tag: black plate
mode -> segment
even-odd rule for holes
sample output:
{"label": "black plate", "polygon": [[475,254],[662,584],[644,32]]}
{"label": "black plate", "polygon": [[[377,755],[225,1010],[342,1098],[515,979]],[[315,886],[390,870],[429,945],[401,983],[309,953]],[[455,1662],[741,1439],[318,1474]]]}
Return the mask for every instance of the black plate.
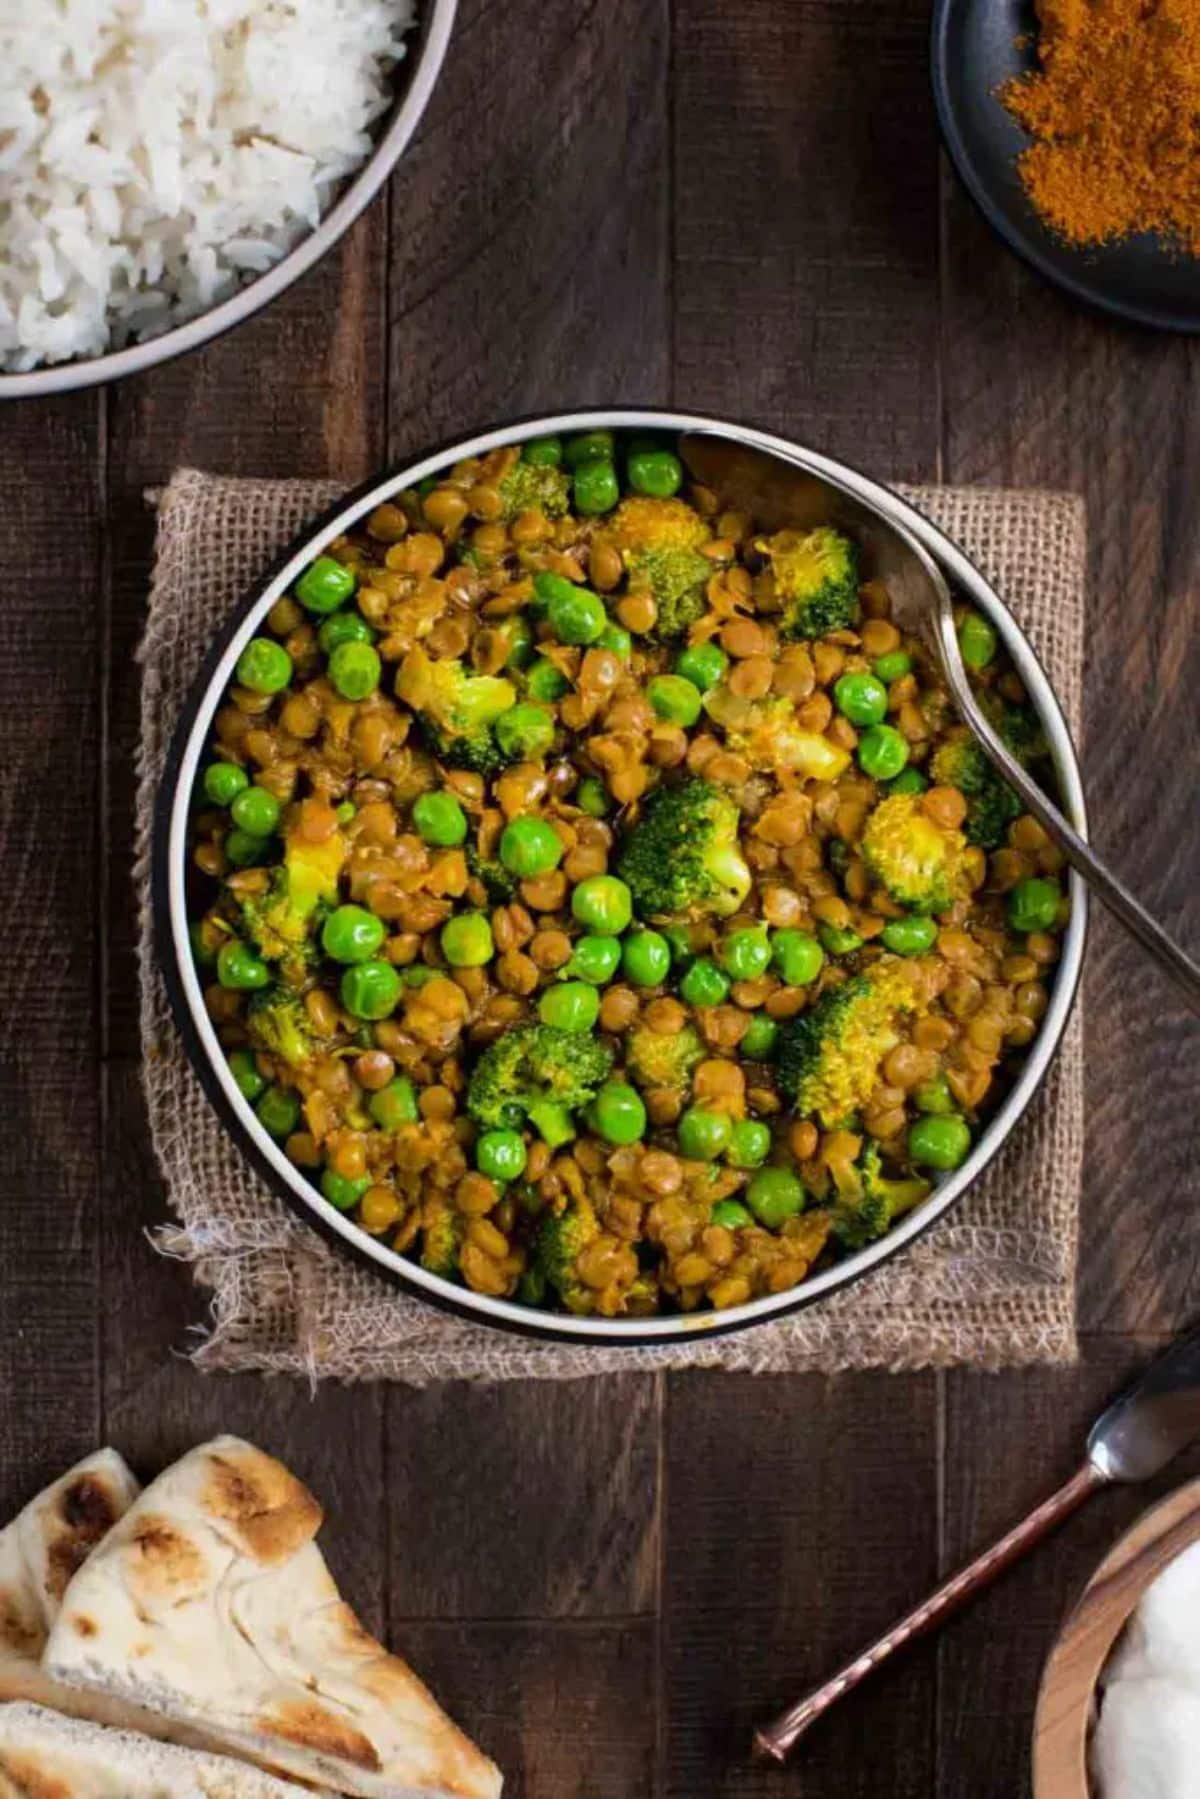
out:
{"label": "black plate", "polygon": [[1031,0],[935,0],[932,29],[932,80],[940,124],[948,150],[967,189],[991,225],[1009,245],[1044,276],[1091,306],[1150,327],[1187,332],[1200,332],[1200,259],[1175,253],[1157,237],[1146,234],[1098,249],[1078,249],[1059,240],[1041,221],[1026,197],[1016,173],[1015,158],[1030,140],[995,96],[1003,81],[1036,67],[1036,15]]}

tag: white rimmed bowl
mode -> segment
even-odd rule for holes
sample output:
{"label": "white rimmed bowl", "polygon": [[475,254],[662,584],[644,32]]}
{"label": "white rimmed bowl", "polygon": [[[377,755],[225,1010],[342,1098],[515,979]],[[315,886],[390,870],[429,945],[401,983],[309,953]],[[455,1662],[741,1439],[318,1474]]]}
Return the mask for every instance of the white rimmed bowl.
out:
{"label": "white rimmed bowl", "polygon": [[331,249],[369,203],[393,171],[420,122],[440,72],[454,22],[458,0],[419,0],[417,21],[406,39],[406,54],[395,70],[396,93],[369,158],[347,181],[335,203],[318,222],[279,262],[207,311],[148,340],[96,356],[47,365],[24,373],[0,373],[0,400],[48,396],[115,381],[146,370],[204,344],[247,320],[300,278]]}
{"label": "white rimmed bowl", "polygon": [[1061,1041],[1080,978],[1087,922],[1086,890],[1077,876],[1070,876],[1071,913],[1048,1009],[1017,1080],[961,1167],[939,1184],[931,1198],[884,1238],[788,1291],[723,1311],[623,1320],[561,1315],[470,1292],[429,1272],[371,1236],[329,1204],[265,1131],[236,1087],[204,1004],[189,942],[186,890],[189,810],[216,712],[240,654],[266,613],[320,550],[396,492],[461,459],[536,436],[594,429],[715,432],[774,453],[843,485],[884,517],[905,524],[933,554],[960,593],[992,621],[1029,695],[1045,733],[1064,811],[1079,831],[1086,834],[1085,808],[1077,757],[1059,703],[1034,652],[997,593],[954,543],[897,495],[845,465],[781,438],[731,422],[670,411],[609,408],[557,414],[503,426],[438,449],[357,491],[325,515],[282,559],[226,623],[195,682],[176,732],[159,794],[154,837],[153,884],[157,952],[190,1061],[228,1131],[262,1177],[295,1211],[342,1249],[367,1260],[406,1289],[461,1316],[531,1336],[614,1346],[666,1344],[738,1331],[816,1303],[896,1255],[953,1206],[1000,1149],[1035,1094]]}

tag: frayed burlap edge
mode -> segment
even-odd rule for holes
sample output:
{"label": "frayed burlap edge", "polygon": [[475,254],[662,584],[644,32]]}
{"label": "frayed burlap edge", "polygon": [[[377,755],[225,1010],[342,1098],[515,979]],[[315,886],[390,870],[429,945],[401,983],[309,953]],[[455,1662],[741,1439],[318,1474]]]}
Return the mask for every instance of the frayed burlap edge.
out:
{"label": "frayed burlap edge", "polygon": [[[1077,1011],[1043,1089],[1006,1148],[957,1208],[907,1252],[855,1286],[792,1318],[735,1335],[673,1347],[620,1350],[539,1343],[454,1319],[397,1290],[371,1269],[328,1247],[260,1182],[225,1135],[184,1055],[155,962],[149,892],[150,835],[154,803],[171,731],[208,643],[227,612],[289,539],[337,496],[330,484],[235,480],[184,470],[160,494],[156,566],[144,641],[136,877],[140,914],[141,1021],[145,1088],[154,1145],[176,1223],[158,1234],[161,1250],[188,1262],[212,1298],[212,1326],[194,1357],[202,1369],[257,1370],[350,1380],[387,1378],[419,1385],[442,1379],[572,1378],[611,1371],[708,1366],[759,1372],[1067,1362],[1075,1357],[1074,1282],[1083,1141],[1081,1022]],[[1073,496],[1034,492],[910,488],[905,494],[962,545],[1006,597],[1050,674],[1074,730],[1080,711],[1085,533],[1082,503]]]}

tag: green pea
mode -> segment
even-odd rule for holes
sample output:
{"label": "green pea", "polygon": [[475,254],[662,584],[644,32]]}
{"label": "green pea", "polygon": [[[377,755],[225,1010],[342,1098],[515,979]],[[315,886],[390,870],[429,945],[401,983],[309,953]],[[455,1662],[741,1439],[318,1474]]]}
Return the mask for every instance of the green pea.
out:
{"label": "green pea", "polygon": [[597,1019],[600,1001],[596,986],[582,980],[569,980],[544,989],[538,1004],[539,1017],[543,1023],[569,1032],[585,1032],[591,1030]]}
{"label": "green pea", "polygon": [[713,1161],[724,1152],[732,1140],[733,1122],[727,1114],[710,1111],[697,1105],[684,1111],[678,1122],[677,1135],[680,1152],[690,1160]]}
{"label": "green pea", "polygon": [[940,1116],[925,1116],[915,1122],[909,1130],[907,1144],[909,1157],[916,1164],[942,1171],[954,1170],[965,1160],[971,1145],[970,1130],[965,1120],[956,1113]]}
{"label": "green pea", "polygon": [[540,702],[553,703],[569,691],[570,683],[558,668],[545,656],[539,656],[533,663],[526,677],[526,690],[529,698]]}
{"label": "green pea", "polygon": [[355,1207],[371,1185],[371,1177],[366,1175],[351,1179],[340,1175],[327,1167],[322,1173],[320,1182],[321,1192],[328,1202],[341,1211],[350,1211]]}
{"label": "green pea", "polygon": [[590,461],[599,460],[612,462],[615,446],[613,433],[605,428],[575,435],[568,439],[564,449],[563,458],[568,468],[575,469]]}
{"label": "green pea", "polygon": [[632,898],[628,886],[619,878],[609,875],[594,875],[586,878],[574,888],[571,898],[572,914],[576,920],[590,930],[610,935],[622,933],[632,921]]}
{"label": "green pea", "polygon": [[697,958],[682,976],[679,990],[682,998],[689,1004],[698,1007],[706,1007],[722,1003],[728,995],[730,984],[729,979],[716,963],[708,958]]}
{"label": "green pea", "polygon": [[640,1140],[645,1135],[647,1116],[644,1103],[636,1088],[625,1082],[614,1081],[603,1084],[588,1111],[588,1121],[594,1132],[606,1141],[615,1145],[631,1144]]}
{"label": "green pea", "polygon": [[500,629],[502,637],[508,646],[504,666],[510,669],[524,668],[530,660],[534,642],[534,634],[528,621],[521,612],[506,620]]}
{"label": "green pea", "polygon": [[753,1214],[740,1202],[733,1199],[723,1199],[714,1203],[710,1212],[710,1222],[728,1230],[736,1230],[754,1224]]}
{"label": "green pea", "polygon": [[969,611],[959,624],[957,634],[960,653],[964,662],[970,668],[981,671],[994,659],[998,645],[997,633],[992,625],[980,615]]}
{"label": "green pea", "polygon": [[235,938],[223,945],[217,957],[217,976],[221,987],[236,991],[261,989],[269,983],[271,976],[267,964],[247,945]]}
{"label": "green pea", "polygon": [[772,961],[782,980],[789,986],[806,986],[816,979],[826,959],[821,945],[813,935],[788,927],[775,932],[770,940]]}
{"label": "green pea", "polygon": [[611,809],[611,801],[605,783],[597,777],[588,775],[582,778],[574,795],[575,804],[590,817],[599,818],[606,816]]}
{"label": "green pea", "polygon": [[622,969],[626,979],[634,985],[647,987],[656,986],[666,980],[671,964],[671,949],[666,938],[655,930],[639,930],[625,938],[622,951]]}
{"label": "green pea", "polygon": [[339,825],[347,825],[357,816],[357,809],[352,801],[343,801],[335,808],[335,819]]}
{"label": "green pea", "polygon": [[670,946],[673,965],[682,970],[689,966],[694,959],[691,929],[686,923],[665,923],[660,927]]}
{"label": "green pea", "polygon": [[660,498],[672,497],[682,485],[683,469],[678,456],[664,448],[647,448],[630,453],[627,462],[627,468],[630,486],[639,494]]}
{"label": "green pea", "polygon": [[224,854],[232,866],[239,868],[253,866],[263,858],[266,853],[266,843],[265,839],[241,829],[234,828],[226,836],[223,843]]}
{"label": "green pea", "polygon": [[763,1168],[752,1177],[746,1188],[746,1202],[760,1224],[771,1230],[776,1230],[803,1209],[805,1198],[804,1190],[800,1177],[790,1170],[781,1168]]}
{"label": "green pea", "polygon": [[396,1076],[384,1087],[371,1095],[367,1107],[371,1119],[383,1130],[391,1132],[407,1125],[417,1124],[420,1115],[413,1082],[405,1076]]}
{"label": "green pea", "polygon": [[534,607],[540,615],[547,611],[552,601],[569,602],[581,589],[579,584],[558,573],[543,569],[533,575]]}
{"label": "green pea", "polygon": [[911,916],[888,921],[881,934],[881,939],[885,947],[895,953],[906,956],[922,955],[932,948],[937,939],[938,928],[933,919],[921,916]]}
{"label": "green pea", "polygon": [[439,939],[442,952],[450,967],[481,967],[487,964],[494,956],[494,942],[490,922],[482,912],[466,912],[452,917],[443,925]]}
{"label": "green pea", "polygon": [[427,792],[420,795],[413,804],[412,815],[414,825],[423,842],[436,847],[456,847],[465,842],[468,828],[466,815],[457,797],[448,792]]}
{"label": "green pea", "polygon": [[905,651],[897,650],[877,658],[873,665],[873,672],[880,681],[888,685],[910,673],[913,667],[912,657]]}
{"label": "green pea", "polygon": [[771,961],[772,950],[764,929],[753,927],[733,931],[718,945],[717,954],[722,967],[734,981],[755,980],[765,972]]}
{"label": "green pea", "polygon": [[828,953],[834,955],[845,955],[853,953],[862,947],[864,941],[860,934],[848,927],[839,927],[827,921],[820,921],[817,927],[818,936],[821,944]]}
{"label": "green pea", "polygon": [[925,791],[929,785],[928,779],[921,771],[914,767],[909,766],[893,779],[887,782],[887,790],[889,794],[918,794]]}
{"label": "green pea", "polygon": [[576,940],[571,958],[567,966],[567,974],[597,986],[605,984],[612,979],[620,965],[622,953],[621,941],[617,936],[585,935]]}
{"label": "green pea", "polygon": [[599,647],[607,648],[622,660],[627,661],[631,655],[633,642],[631,634],[621,626],[611,623],[606,625],[597,641]]}
{"label": "green pea", "polygon": [[517,703],[497,719],[494,728],[495,739],[506,756],[513,759],[534,760],[541,758],[549,751],[554,741],[555,729],[554,715],[544,706],[534,703]]}
{"label": "green pea", "polygon": [[519,1178],[526,1166],[527,1152],[523,1138],[517,1130],[500,1128],[484,1132],[477,1140],[475,1146],[476,1166],[480,1172],[497,1181],[506,1182]]}
{"label": "green pea", "polygon": [[230,808],[232,819],[237,827],[255,837],[263,838],[271,835],[278,825],[281,809],[279,801],[264,788],[251,785],[235,796]]}
{"label": "green pea", "polygon": [[534,466],[559,467],[563,460],[563,445],[560,437],[551,435],[527,440],[522,447],[521,460]]}
{"label": "green pea", "polygon": [[339,991],[343,1006],[353,1017],[371,1021],[386,1018],[393,1012],[399,1000],[403,985],[401,976],[392,964],[381,960],[374,960],[355,964],[346,968],[341,978]]}
{"label": "green pea", "polygon": [[216,950],[209,945],[204,936],[200,922],[195,920],[189,927],[189,938],[194,959],[199,966],[206,968],[215,967],[216,959]]}
{"label": "green pea", "polygon": [[267,1083],[258,1068],[254,1054],[249,1049],[236,1049],[229,1056],[229,1066],[239,1091],[247,1101],[254,1102],[266,1089]]}
{"label": "green pea", "polygon": [[752,1119],[741,1119],[734,1123],[726,1158],[732,1166],[743,1169],[756,1168],[765,1161],[771,1146],[771,1131],[765,1123]]}
{"label": "green pea", "polygon": [[216,806],[227,807],[248,785],[249,777],[240,766],[227,762],[214,762],[205,770],[202,783],[203,793]]}
{"label": "green pea", "polygon": [[691,681],[679,675],[662,675],[653,678],[648,684],[647,695],[656,714],[665,721],[689,728],[697,722],[702,708],[701,692]]}
{"label": "green pea", "polygon": [[908,762],[909,748],[904,736],[894,727],[883,723],[870,726],[860,739],[857,751],[858,761],[864,772],[876,780],[889,780],[898,775]]}
{"label": "green pea", "polygon": [[258,637],[249,642],[239,658],[236,667],[236,679],[244,687],[253,692],[265,695],[272,695],[287,687],[293,672],[293,665],[290,657],[282,645],[270,638]]}
{"label": "green pea", "polygon": [[773,1053],[778,1036],[779,1027],[775,1020],[764,1013],[757,1013],[752,1016],[749,1024],[738,1045],[739,1056],[754,1061],[764,1061],[769,1059]]}
{"label": "green pea", "polygon": [[439,477],[433,473],[422,478],[417,484],[416,491],[419,497],[423,500],[429,497],[439,484]]}
{"label": "green pea", "polygon": [[1018,882],[1009,892],[1006,909],[1008,921],[1012,931],[1024,933],[1052,930],[1058,920],[1062,899],[1062,891],[1057,881],[1040,877],[1029,877]]}
{"label": "green pea", "polygon": [[854,725],[861,727],[879,724],[886,716],[888,703],[887,689],[881,680],[864,671],[845,673],[835,684],[834,697],[839,711]]}
{"label": "green pea", "polygon": [[939,1071],[928,1080],[915,1088],[913,1095],[914,1102],[920,1112],[931,1115],[943,1115],[954,1111],[954,1100],[944,1073]]}
{"label": "green pea", "polygon": [[568,593],[552,597],[547,604],[547,618],[553,633],[561,643],[582,646],[593,644],[600,638],[607,622],[607,613],[600,597],[588,589],[567,583]]}
{"label": "green pea", "polygon": [[728,657],[718,644],[712,640],[687,647],[678,656],[675,663],[675,673],[688,680],[701,692],[706,692],[720,682],[728,666]]}
{"label": "green pea", "polygon": [[330,556],[319,556],[300,578],[295,587],[296,596],[305,609],[315,614],[328,614],[336,611],[355,590],[356,580],[354,572]]}
{"label": "green pea", "polygon": [[321,943],[325,953],[333,959],[344,964],[363,963],[376,955],[384,940],[386,929],[382,919],[359,905],[345,904],[336,908],[326,919],[322,929]]}
{"label": "green pea", "polygon": [[581,515],[594,516],[609,512],[615,507],[620,497],[620,489],[615,467],[611,461],[594,459],[585,462],[576,468],[573,479],[573,495],[575,508]]}
{"label": "green pea", "polygon": [[263,1128],[273,1137],[280,1140],[287,1138],[297,1129],[301,1114],[299,1097],[293,1092],[273,1085],[264,1092],[255,1105],[255,1114]]}
{"label": "green pea", "polygon": [[549,872],[557,867],[565,852],[564,842],[548,821],[535,817],[516,817],[505,826],[499,841],[499,857],[503,866],[521,879],[533,878]]}
{"label": "green pea", "polygon": [[367,622],[359,613],[346,611],[333,614],[324,620],[318,631],[318,642],[321,650],[328,658],[343,644],[354,642],[370,645],[375,642],[375,633]]}
{"label": "green pea", "polygon": [[361,701],[377,690],[382,675],[382,663],[378,652],[371,644],[355,641],[342,643],[334,650],[328,661],[328,675],[333,686],[342,697],[351,701]]}

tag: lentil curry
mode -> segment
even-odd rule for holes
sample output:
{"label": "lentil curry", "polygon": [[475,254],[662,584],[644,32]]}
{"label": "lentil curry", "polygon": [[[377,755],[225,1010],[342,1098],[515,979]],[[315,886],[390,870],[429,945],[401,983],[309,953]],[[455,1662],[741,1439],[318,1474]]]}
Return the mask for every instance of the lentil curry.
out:
{"label": "lentil curry", "polygon": [[[608,1318],[731,1306],[792,1288],[819,1267],[880,1237],[961,1162],[1040,1024],[1066,915],[1059,854],[968,737],[924,653],[892,624],[886,588],[859,578],[854,546],[831,529],[765,535],[685,477],[669,443],[593,432],[529,442],[465,461],[383,506],[311,564],[240,656],[195,800],[193,945],[209,1009],[242,1095],[329,1204],[435,1273],[486,1294]],[[958,640],[985,704],[1014,749],[1032,764],[1044,753],[1035,718],[988,621],[962,610]]]}

